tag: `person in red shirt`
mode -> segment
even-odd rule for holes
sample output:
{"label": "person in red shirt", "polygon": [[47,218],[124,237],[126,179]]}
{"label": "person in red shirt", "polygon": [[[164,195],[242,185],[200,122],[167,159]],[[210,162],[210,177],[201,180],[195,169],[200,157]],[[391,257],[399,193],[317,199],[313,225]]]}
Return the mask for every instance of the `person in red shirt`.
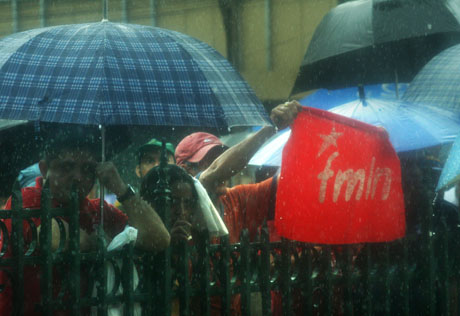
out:
{"label": "person in red shirt", "polygon": [[[239,185],[228,189],[225,184],[228,179],[239,172],[246,166],[250,159],[269,137],[276,132],[275,126],[265,126],[252,136],[227,150],[218,138],[211,134],[200,132],[188,135],[177,145],[175,153],[176,164],[184,168],[193,176],[197,176],[217,206],[229,231],[230,243],[238,242],[242,229],[247,228],[252,239],[256,234],[258,229],[267,218],[273,177],[258,184],[251,184]],[[271,112],[270,117],[278,129],[283,129],[289,126],[301,109],[301,105],[296,100],[276,106]],[[271,235],[276,234],[271,228]]]}
{"label": "person in red shirt", "polygon": [[[275,230],[272,219],[269,215],[269,211],[273,205],[276,193],[276,176],[259,183],[239,185],[231,188],[226,187],[226,181],[232,176],[238,173],[246,166],[250,159],[269,137],[273,135],[277,129],[284,129],[292,123],[302,107],[296,100],[276,106],[272,111],[270,117],[277,127],[265,126],[252,136],[232,147],[227,149],[217,137],[211,134],[200,132],[186,136],[177,146],[175,152],[176,164],[182,167],[192,175],[198,178],[208,192],[218,209],[229,232],[229,243],[235,243],[239,242],[242,230],[247,228],[251,242],[255,238],[264,221],[267,221],[271,241],[281,240]],[[272,293],[272,310],[274,315],[281,315],[281,296],[277,293]],[[241,315],[240,295],[236,295],[232,297],[231,315]],[[213,301],[213,315],[220,314],[220,303]]]}
{"label": "person in red shirt", "polygon": [[[93,249],[96,239],[95,231],[99,224],[101,219],[99,199],[90,200],[86,197],[94,185],[96,178],[106,188],[117,195],[118,199],[124,207],[125,213],[104,202],[104,229],[108,237],[112,238],[123,230],[126,225],[130,225],[138,230],[138,235],[135,246],[144,250],[151,251],[160,251],[169,246],[170,238],[169,234],[160,218],[150,205],[139,198],[129,186],[123,182],[115,166],[110,162],[97,162],[97,155],[98,149],[94,138],[83,130],[78,129],[69,131],[61,129],[53,139],[49,139],[45,151],[45,158],[38,163],[43,177],[37,177],[36,186],[22,189],[23,209],[40,209],[42,186],[49,185],[52,207],[62,207],[67,206],[71,198],[72,189],[75,188],[80,202],[80,245],[81,251],[87,251]],[[24,271],[24,295],[23,315],[41,315],[40,277],[41,273],[39,266],[27,265]],[[7,286],[0,294],[0,316],[14,314],[12,303],[12,291],[11,286]],[[51,227],[52,239],[51,243],[53,252],[59,247],[60,239],[60,232],[58,223],[56,219],[52,219]],[[29,225],[24,221],[24,241],[27,248],[32,240],[32,233]],[[7,236],[11,240],[11,220],[7,219],[4,222],[9,232],[10,236],[1,235],[0,249]],[[0,273],[0,284],[10,284],[7,272],[3,269]],[[35,218],[32,220],[40,233],[40,218]],[[66,218],[61,218],[64,224],[66,236],[69,233]],[[11,242],[9,242],[5,257],[11,256]],[[11,209],[11,197],[4,206],[6,210]],[[56,284],[61,280],[53,280],[53,286],[56,292]]]}

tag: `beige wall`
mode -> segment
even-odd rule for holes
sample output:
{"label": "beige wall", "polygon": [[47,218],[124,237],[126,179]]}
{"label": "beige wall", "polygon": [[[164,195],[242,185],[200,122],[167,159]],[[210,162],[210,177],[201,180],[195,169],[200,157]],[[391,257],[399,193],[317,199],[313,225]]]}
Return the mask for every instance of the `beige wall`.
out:
{"label": "beige wall", "polygon": [[[271,42],[272,66],[270,71],[267,66],[265,7],[265,0],[242,0],[239,25],[240,51],[241,64],[239,68],[240,72],[253,88],[262,101],[281,100],[288,98],[304,53],[315,28],[326,12],[337,4],[337,0],[272,0],[271,28],[272,32]],[[226,41],[224,25],[217,0],[156,0],[156,22],[158,26],[182,32],[204,41],[226,56]],[[46,0],[46,26],[100,21],[102,17],[102,0]],[[17,26],[19,31],[40,27],[39,9],[38,0],[17,0],[18,17]],[[152,22],[150,12],[149,0],[126,0],[126,16],[129,23],[150,25]],[[13,33],[13,24],[12,1],[0,1],[0,37]],[[109,20],[119,22],[123,16],[122,0],[109,1]]]}

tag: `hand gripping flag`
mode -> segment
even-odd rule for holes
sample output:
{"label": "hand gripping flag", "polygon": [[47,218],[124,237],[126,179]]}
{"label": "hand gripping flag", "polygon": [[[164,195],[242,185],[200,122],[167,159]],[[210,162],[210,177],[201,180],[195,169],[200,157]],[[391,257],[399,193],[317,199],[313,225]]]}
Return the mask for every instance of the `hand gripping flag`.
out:
{"label": "hand gripping flag", "polygon": [[305,107],[295,120],[290,138],[284,147],[281,173],[278,186],[275,219],[275,225],[279,234],[285,238],[306,242],[324,244],[342,244],[390,241],[405,236],[405,214],[401,180],[400,162],[388,138],[387,134],[383,129],[326,111]]}

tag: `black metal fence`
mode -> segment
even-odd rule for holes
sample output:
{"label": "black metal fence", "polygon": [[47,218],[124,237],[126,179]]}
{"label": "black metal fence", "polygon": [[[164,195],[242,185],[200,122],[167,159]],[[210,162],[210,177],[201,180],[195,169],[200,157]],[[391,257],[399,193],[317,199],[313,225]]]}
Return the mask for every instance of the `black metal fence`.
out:
{"label": "black metal fence", "polygon": [[[115,309],[120,313],[114,315],[230,315],[234,314],[257,315],[457,315],[459,294],[457,284],[459,279],[456,240],[458,225],[449,225],[448,217],[434,216],[432,210],[426,210],[426,220],[422,230],[393,243],[343,246],[322,246],[288,241],[270,242],[267,227],[262,228],[257,240],[250,242],[247,232],[242,234],[240,243],[230,245],[227,238],[212,240],[204,233],[197,235],[191,243],[175,244],[160,254],[139,252],[130,245],[114,252],[107,252],[104,239],[100,238],[97,252],[81,253],[79,247],[79,218],[76,199],[68,209],[52,209],[49,200],[49,190],[43,190],[41,210],[22,210],[21,194],[14,193],[12,211],[0,211],[3,245],[0,258],[0,269],[4,276],[0,296],[12,290],[13,296],[11,315],[24,315],[24,302],[30,298],[30,285],[25,272],[34,268],[40,276],[39,304],[34,308],[38,315],[74,315],[89,314],[106,315]],[[61,241],[57,250],[53,252],[51,242],[51,218],[57,219],[61,230]],[[60,217],[68,218],[69,236],[65,238],[63,222]],[[41,218],[40,232],[34,224],[32,218]],[[29,227],[29,235],[24,241],[23,224]],[[11,219],[11,238],[5,223]]]}

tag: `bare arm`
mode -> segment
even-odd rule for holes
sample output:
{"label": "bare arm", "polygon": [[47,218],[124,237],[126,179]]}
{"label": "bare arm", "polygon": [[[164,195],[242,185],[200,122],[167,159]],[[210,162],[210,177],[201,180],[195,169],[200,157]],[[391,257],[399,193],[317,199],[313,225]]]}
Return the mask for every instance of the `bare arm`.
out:
{"label": "bare arm", "polygon": [[138,235],[136,243],[136,247],[150,251],[161,251],[168,247],[170,242],[170,235],[159,216],[148,203],[136,195],[123,203],[124,208],[129,218],[130,225],[138,229]]}
{"label": "bare arm", "polygon": [[[123,202],[123,207],[129,218],[129,224],[138,230],[138,234],[136,246],[145,250],[152,251],[161,251],[168,247],[170,242],[170,236],[160,217],[151,206],[137,195],[136,195]],[[100,163],[97,169],[97,174],[102,184],[108,188],[112,192],[118,196],[124,195],[128,188],[119,175],[117,170],[111,162]]]}
{"label": "bare arm", "polygon": [[267,139],[275,133],[275,128],[272,126],[265,126],[255,134],[227,150],[216,159],[200,176],[200,181],[208,192],[214,192],[217,186],[221,183],[242,170],[246,166],[250,159],[264,143]]}
{"label": "bare arm", "polygon": [[[203,185],[210,193],[215,191],[218,185],[240,171],[246,166],[250,159],[270,136],[275,133],[275,128],[271,126],[264,127],[255,134],[247,139],[232,147],[219,156],[200,176],[200,181]],[[279,105],[272,110],[270,117],[279,129],[287,128],[293,121],[298,113],[301,109],[301,105],[296,101],[292,101]]]}

